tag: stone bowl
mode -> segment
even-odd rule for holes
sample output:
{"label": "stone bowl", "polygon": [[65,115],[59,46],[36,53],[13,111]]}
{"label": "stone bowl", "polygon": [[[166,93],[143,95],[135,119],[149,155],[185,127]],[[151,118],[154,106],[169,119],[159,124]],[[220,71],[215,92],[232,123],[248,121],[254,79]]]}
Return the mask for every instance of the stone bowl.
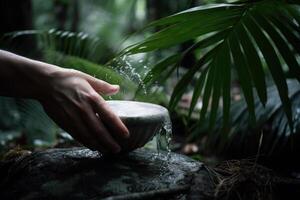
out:
{"label": "stone bowl", "polygon": [[112,110],[117,114],[128,129],[130,133],[130,137],[126,139],[119,140],[116,138],[117,142],[122,146],[122,152],[127,152],[143,146],[154,137],[155,134],[158,133],[163,126],[169,119],[169,114],[167,109],[159,105],[148,103],[133,101],[128,101],[110,100],[112,101],[107,101]]}

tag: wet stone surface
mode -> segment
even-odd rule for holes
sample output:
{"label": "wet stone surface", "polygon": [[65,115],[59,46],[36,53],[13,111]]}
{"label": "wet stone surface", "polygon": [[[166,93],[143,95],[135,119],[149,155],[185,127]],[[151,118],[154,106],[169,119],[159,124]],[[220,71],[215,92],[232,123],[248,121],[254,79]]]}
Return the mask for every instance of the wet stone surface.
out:
{"label": "wet stone surface", "polygon": [[138,196],[141,194],[154,192],[155,197],[158,197],[155,191],[174,189],[175,192],[170,197],[161,199],[187,199],[187,186],[191,185],[194,174],[198,174],[205,170],[202,164],[182,155],[171,153],[167,160],[167,153],[160,153],[160,155],[153,151],[142,149],[138,149],[130,153],[112,157],[106,157],[85,148],[70,148],[68,149],[52,149],[35,153],[18,159],[10,163],[6,168],[7,172],[2,179],[0,187],[1,199],[98,199],[120,197],[115,199],[142,199]]}

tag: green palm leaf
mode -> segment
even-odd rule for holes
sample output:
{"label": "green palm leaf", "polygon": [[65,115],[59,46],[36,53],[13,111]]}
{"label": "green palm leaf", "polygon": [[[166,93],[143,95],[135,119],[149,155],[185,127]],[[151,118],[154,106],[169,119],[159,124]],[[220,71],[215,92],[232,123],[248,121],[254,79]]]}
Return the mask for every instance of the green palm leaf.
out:
{"label": "green palm leaf", "polygon": [[220,115],[217,120],[218,122],[216,126],[216,134],[209,139],[209,145],[220,151],[237,151],[233,154],[252,156],[256,154],[260,136],[263,134],[263,140],[261,144],[261,154],[270,156],[278,154],[282,156],[282,152],[292,151],[294,154],[298,154],[298,147],[293,149],[291,144],[299,139],[300,123],[300,91],[299,82],[295,80],[288,80],[289,94],[292,106],[294,130],[290,130],[288,118],[286,118],[284,108],[278,95],[276,86],[269,86],[267,92],[270,99],[265,106],[261,105],[258,95],[254,95],[254,99],[256,107],[255,108],[257,115],[257,125],[250,127],[247,122],[249,113],[246,112],[247,108],[243,100],[236,103],[230,110],[233,119],[231,125],[232,129],[227,140],[222,144],[218,138],[222,138],[220,122],[222,117]]}
{"label": "green palm leaf", "polygon": [[[255,106],[254,96],[256,92],[262,105],[267,104],[266,74],[270,73],[277,88],[290,128],[292,127],[292,117],[291,106],[288,94],[288,89],[285,76],[286,72],[284,66],[288,66],[290,71],[298,78],[300,67],[297,58],[300,52],[299,19],[300,19],[299,6],[295,4],[276,0],[263,0],[251,2],[243,2],[231,4],[219,4],[215,6],[202,6],[187,10],[151,23],[148,27],[160,28],[160,31],[154,33],[144,40],[126,48],[120,54],[134,54],[160,50],[161,51],[180,44],[186,41],[198,41],[185,51],[181,53],[183,58],[186,54],[196,54],[200,52],[201,56],[195,66],[191,66],[184,76],[180,79],[173,92],[170,102],[170,108],[174,109],[197,71],[204,74],[199,77],[195,88],[190,109],[189,116],[201,94],[203,100],[200,115],[200,122],[204,122],[208,111],[210,111],[209,124],[213,126],[219,109],[220,99],[223,99],[223,127],[227,127],[230,120],[229,112],[231,104],[230,86],[232,81],[231,72],[236,72],[252,121],[255,121]],[[208,51],[211,55],[208,62],[201,62]],[[168,68],[172,66],[161,65],[162,68]]]}
{"label": "green palm leaf", "polygon": [[291,126],[292,128],[292,122],[291,107],[290,102],[288,96],[288,89],[287,84],[285,80],[284,72],[277,54],[272,45],[265,34],[252,17],[248,17],[246,22],[248,30],[254,38],[265,59],[270,71],[274,81],[278,89],[279,94],[281,99]]}
{"label": "green palm leaf", "polygon": [[230,49],[232,54],[234,65],[238,74],[241,87],[244,93],[245,99],[247,103],[250,112],[252,117],[253,117],[252,121],[256,120],[255,119],[254,102],[253,97],[252,82],[249,70],[248,68],[249,68],[248,64],[245,59],[238,42],[236,39],[237,35],[233,34],[229,39],[229,41],[231,49]]}

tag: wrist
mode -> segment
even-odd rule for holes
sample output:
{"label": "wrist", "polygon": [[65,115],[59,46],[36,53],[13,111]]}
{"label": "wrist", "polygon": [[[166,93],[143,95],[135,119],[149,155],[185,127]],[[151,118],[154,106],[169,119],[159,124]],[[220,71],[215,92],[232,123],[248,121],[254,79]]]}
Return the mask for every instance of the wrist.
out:
{"label": "wrist", "polygon": [[36,99],[45,98],[50,93],[47,91],[51,90],[51,85],[55,76],[59,73],[62,73],[65,69],[61,68],[57,66],[33,60],[5,51],[0,50],[0,95],[15,97],[28,98],[32,98]]}
{"label": "wrist", "polygon": [[53,65],[37,61],[32,61],[31,67],[33,68],[34,74],[27,76],[31,78],[30,79],[31,84],[28,86],[33,89],[32,90],[31,97],[32,98],[39,100],[46,99],[50,97],[55,90],[60,89],[55,87],[56,78],[64,76],[63,75],[68,70],[63,68]]}

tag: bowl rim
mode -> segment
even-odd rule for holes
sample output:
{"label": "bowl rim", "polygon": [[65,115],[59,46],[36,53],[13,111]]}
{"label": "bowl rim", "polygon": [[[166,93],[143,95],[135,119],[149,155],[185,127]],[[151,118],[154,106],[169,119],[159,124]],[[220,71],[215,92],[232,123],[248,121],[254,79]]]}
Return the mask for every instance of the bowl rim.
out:
{"label": "bowl rim", "polygon": [[133,119],[147,119],[147,117],[150,121],[154,120],[154,121],[158,120],[162,120],[167,116],[165,115],[169,116],[169,112],[168,109],[160,105],[151,103],[138,101],[124,100],[107,100],[107,102],[110,106],[111,104],[109,103],[119,103],[117,102],[124,103],[133,103],[142,105],[146,105],[157,109],[161,111],[160,112],[152,113],[154,114],[149,113],[149,114],[142,116],[144,115],[134,116],[121,116],[116,113],[122,120]]}

